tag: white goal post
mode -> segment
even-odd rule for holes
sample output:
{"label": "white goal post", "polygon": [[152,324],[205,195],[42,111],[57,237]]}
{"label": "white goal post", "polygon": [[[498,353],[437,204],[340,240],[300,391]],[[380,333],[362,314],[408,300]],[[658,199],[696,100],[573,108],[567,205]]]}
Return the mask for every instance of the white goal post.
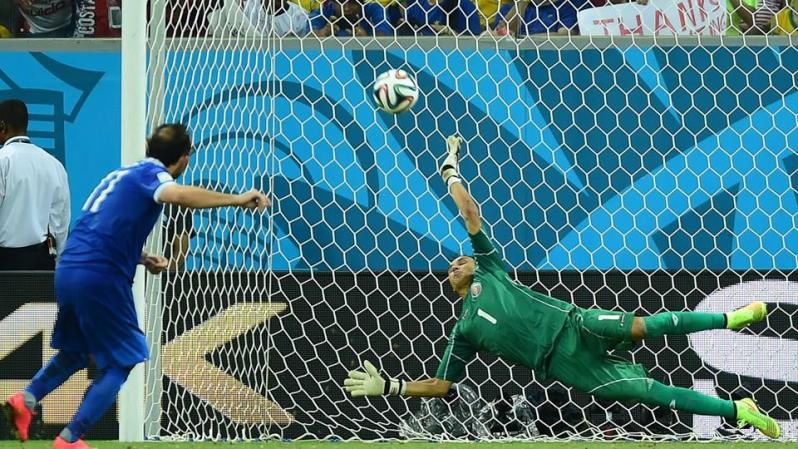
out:
{"label": "white goal post", "polygon": [[[647,342],[627,356],[648,367],[657,380],[725,398],[752,396],[782,424],[785,438],[798,439],[798,326],[798,253],[798,127],[798,49],[788,37],[636,37],[538,36],[526,38],[398,36],[360,39],[197,36],[188,21],[175,30],[169,1],[156,0],[147,8],[125,1],[123,39],[123,162],[135,157],[149,129],[159,122],[182,122],[190,128],[196,152],[181,182],[229,191],[262,188],[274,196],[275,206],[264,216],[230,210],[170,213],[152,241],[153,248],[170,244],[175,224],[192,239],[184,268],[147,281],[135,294],[153,355],[140,374],[133,373],[120,398],[120,439],[372,439],[613,438],[741,438],[751,431],[736,432],[723,421],[637,405],[607,403],[534,377],[530,371],[484,355],[469,365],[461,397],[473,397],[473,405],[397,398],[350,399],[340,387],[347,371],[370,359],[388,375],[415,378],[433,375],[460,308],[444,278],[449,259],[471,251],[463,225],[436,172],[445,137],[456,132],[466,139],[462,172],[513,278],[542,292],[578,305],[651,314],[668,310],[727,310],[757,296],[773,310],[768,322],[741,333],[719,331]],[[370,96],[370,85],[379,72],[399,67],[414,75],[422,95],[412,111],[394,116],[377,111]]]}
{"label": "white goal post", "polygon": [[[121,161],[123,165],[131,164],[145,157],[145,146],[147,131],[146,115],[147,107],[146,102],[148,89],[147,76],[147,2],[128,1],[123,3],[122,18],[124,25],[122,33],[121,133]],[[145,364],[139,364],[130,373],[119,395],[119,441],[143,441],[144,432]],[[133,286],[133,294],[136,312],[143,324],[145,313],[145,270],[138,266]]]}

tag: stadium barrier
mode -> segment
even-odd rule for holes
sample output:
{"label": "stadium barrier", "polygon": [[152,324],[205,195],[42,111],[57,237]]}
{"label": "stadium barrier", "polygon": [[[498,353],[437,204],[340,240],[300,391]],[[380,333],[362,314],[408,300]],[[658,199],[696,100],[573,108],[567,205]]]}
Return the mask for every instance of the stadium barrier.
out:
{"label": "stadium barrier", "polygon": [[[165,296],[171,299],[164,321],[164,389],[165,434],[234,435],[255,439],[275,433],[288,438],[307,436],[376,439],[401,437],[397,424],[419,409],[419,400],[392,399],[373,401],[367,409],[349,401],[340,385],[348,370],[357,368],[362,360],[379,360],[384,372],[415,378],[433,374],[461,305],[444,286],[445,273],[382,273],[275,273],[271,276],[251,273],[188,273],[166,289]],[[516,272],[519,282],[581,306],[631,311],[644,315],[664,309],[719,311],[746,301],[755,294],[773,308],[767,328],[761,324],[753,327],[750,333],[730,337],[719,331],[655,340],[635,351],[633,361],[644,364],[657,380],[723,397],[739,397],[747,391],[767,391],[756,398],[778,419],[789,423],[796,394],[784,385],[793,381],[790,364],[794,357],[785,353],[782,374],[767,371],[767,353],[780,347],[777,338],[797,339],[791,320],[798,304],[784,296],[797,287],[798,276],[774,272],[658,271]],[[557,406],[577,405],[582,412],[572,424],[584,430],[584,420],[610,437],[636,434],[715,435],[716,428],[729,427],[719,419],[635,406],[628,411],[619,410],[611,403],[573,392]],[[470,366],[465,384],[475,387],[485,401],[505,401],[515,394],[535,395],[552,382],[536,382],[528,369],[498,363],[494,357],[482,357]],[[241,383],[225,382],[226,394],[218,394],[219,381],[210,382],[205,362]],[[272,297],[264,303],[256,292],[228,287],[235,285],[272,285]],[[210,350],[201,357],[186,342],[196,345],[200,335]],[[734,346],[740,355],[755,358],[743,362],[725,352]],[[275,406],[292,415],[289,423]],[[262,390],[264,376],[270,377],[267,391]],[[270,425],[264,423],[264,415],[276,418]],[[242,319],[237,310],[243,310],[251,319]],[[190,324],[180,317],[191,315]]]}
{"label": "stadium barrier", "polygon": [[[164,323],[162,354],[164,361],[164,404],[181,403],[182,407],[167,407],[162,418],[167,433],[246,435],[254,439],[280,431],[284,437],[297,438],[305,434],[326,435],[334,428],[338,437],[399,438],[397,429],[377,433],[361,427],[361,422],[401,421],[419,408],[418,401],[389,400],[371,411],[348,407],[339,381],[364,358],[379,359],[386,373],[405,372],[413,378],[433,373],[446,343],[447,329],[460,309],[455,298],[440,296],[445,274],[422,275],[420,284],[410,276],[398,277],[394,274],[307,274],[295,276],[237,273],[189,273],[178,283],[165,283],[166,296],[172,298]],[[769,292],[774,297],[762,297],[774,310],[767,325],[754,326],[752,334],[733,337],[748,340],[742,347],[754,351],[778,346],[776,338],[798,339],[791,321],[798,304],[786,302],[780,294],[798,288],[795,274],[744,272],[567,272],[517,273],[520,282],[585,307],[619,308],[647,315],[645,297],[663,298],[666,309],[723,310],[731,303],[723,291],[744,302],[753,293]],[[655,378],[687,388],[699,386],[706,392],[724,397],[738,397],[746,390],[765,389],[773,394],[757,396],[762,406],[779,411],[773,417],[788,422],[790,410],[777,405],[796,403],[795,392],[780,387],[792,380],[790,372],[772,373],[721,355],[727,343],[712,332],[690,336],[674,336],[647,345],[634,353],[634,361],[646,365]],[[21,387],[54,353],[48,346],[56,311],[51,272],[0,272],[0,393],[4,396]],[[582,412],[569,424],[585,432],[585,421],[613,436],[631,433],[711,434],[722,425],[719,418],[675,416],[675,412],[632,407],[626,418],[613,404],[576,393],[562,399],[561,408],[575,404]],[[527,369],[508,367],[487,356],[483,366],[472,366],[466,384],[478,389],[483,400],[499,402],[519,393],[531,398],[551,382],[536,383]],[[51,439],[69,419],[93,376],[91,369],[81,372],[42,403],[42,424],[33,435]],[[214,288],[235,282],[251,285],[274,283],[279,293],[265,303],[241,290]],[[94,431],[91,438],[116,438],[115,409],[109,412]],[[274,377],[267,392],[257,390],[265,374]],[[265,414],[275,417],[275,423],[259,432]],[[177,319],[188,311],[194,311],[192,323]],[[198,345],[208,348],[202,357],[195,356]],[[220,384],[229,387],[222,396],[216,393]],[[380,320],[359,313],[366,308]],[[544,428],[544,416],[539,417],[538,428]],[[292,419],[280,422],[283,411]],[[496,422],[493,430],[501,432],[501,423]],[[361,429],[347,435],[342,429]]]}

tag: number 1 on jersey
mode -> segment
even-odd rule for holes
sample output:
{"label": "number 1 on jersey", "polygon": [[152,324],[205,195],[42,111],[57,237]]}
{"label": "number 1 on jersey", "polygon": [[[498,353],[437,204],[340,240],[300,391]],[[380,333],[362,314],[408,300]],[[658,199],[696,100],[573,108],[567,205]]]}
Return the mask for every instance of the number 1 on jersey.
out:
{"label": "number 1 on jersey", "polygon": [[102,203],[113,190],[116,185],[125,175],[129,173],[129,170],[118,170],[109,174],[93,191],[82,208],[83,211],[88,210],[93,213],[98,211]]}
{"label": "number 1 on jersey", "polygon": [[481,309],[478,309],[477,312],[478,315],[494,325],[497,323],[497,320],[492,316],[486,312]]}

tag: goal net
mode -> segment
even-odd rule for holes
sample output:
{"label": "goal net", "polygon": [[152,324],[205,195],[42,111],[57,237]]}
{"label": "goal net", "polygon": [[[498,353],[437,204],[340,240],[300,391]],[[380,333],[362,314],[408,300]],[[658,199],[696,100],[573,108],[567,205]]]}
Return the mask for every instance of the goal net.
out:
{"label": "goal net", "polygon": [[[369,360],[388,376],[410,379],[433,376],[461,307],[445,278],[449,262],[459,254],[471,254],[467,233],[437,171],[447,135],[457,133],[465,139],[461,171],[497,246],[518,282],[577,305],[645,314],[688,310],[725,311],[761,298],[772,311],[767,321],[740,332],[716,331],[651,340],[622,355],[646,366],[655,379],[722,398],[754,397],[763,410],[780,421],[786,438],[798,438],[798,277],[795,272],[798,243],[798,129],[798,50],[785,39],[658,38],[553,36],[522,39],[484,37],[280,38],[273,36],[210,38],[197,15],[213,8],[199,1],[175,16],[154,14],[151,25],[149,120],[187,123],[196,149],[182,183],[235,192],[255,187],[269,192],[275,203],[265,215],[231,209],[167,212],[162,241],[171,252],[180,238],[190,239],[184,267],[151,282],[146,326],[154,356],[147,366],[146,432],[147,438],[432,438],[449,439],[546,438],[740,437],[754,434],[717,418],[696,416],[655,407],[602,401],[534,376],[532,372],[482,353],[469,367],[455,398],[431,400],[386,397],[351,399],[341,388],[348,371]],[[369,88],[378,74],[395,67],[414,75],[422,96],[411,111],[396,116],[376,111]]]}

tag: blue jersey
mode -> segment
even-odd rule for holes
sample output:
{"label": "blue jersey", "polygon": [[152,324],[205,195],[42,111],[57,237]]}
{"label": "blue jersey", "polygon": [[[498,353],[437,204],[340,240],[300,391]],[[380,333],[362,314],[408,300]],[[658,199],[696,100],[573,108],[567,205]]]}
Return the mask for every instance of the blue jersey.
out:
{"label": "blue jersey", "polygon": [[454,33],[459,34],[479,35],[482,31],[482,26],[480,22],[480,15],[474,2],[470,0],[439,0],[432,4],[427,0],[408,0],[406,10],[406,21],[414,28],[416,33],[422,35],[436,35],[437,31],[431,25],[447,25]]}
{"label": "blue jersey", "polygon": [[146,240],[160,216],[163,207],[159,200],[160,191],[175,181],[160,160],[149,158],[138,163],[115,170],[106,176],[90,195],[83,206],[81,214],[67,240],[66,246],[59,260],[58,269],[74,267],[102,274],[120,275],[132,282]]}
{"label": "blue jersey", "polygon": [[[555,2],[543,5],[530,4],[525,10],[521,27],[519,29],[519,35],[532,34],[555,33],[562,27],[568,28],[572,28],[578,24],[577,14],[580,10],[591,7],[591,3],[586,0],[559,0]],[[512,10],[513,4],[511,3],[501,7],[499,15],[503,16],[509,23],[508,13]]]}
{"label": "blue jersey", "polygon": [[[378,33],[385,35],[389,35],[394,33],[394,29],[392,25],[386,18],[385,8],[380,3],[367,3],[362,6],[362,19],[357,25],[362,27],[367,34],[372,36]],[[330,19],[340,13],[332,2],[324,1],[320,9],[315,10],[310,13],[311,26],[313,30],[318,30],[330,23]],[[346,27],[341,27],[336,34],[336,36],[351,36],[351,30]],[[342,19],[345,24],[346,19]]]}

